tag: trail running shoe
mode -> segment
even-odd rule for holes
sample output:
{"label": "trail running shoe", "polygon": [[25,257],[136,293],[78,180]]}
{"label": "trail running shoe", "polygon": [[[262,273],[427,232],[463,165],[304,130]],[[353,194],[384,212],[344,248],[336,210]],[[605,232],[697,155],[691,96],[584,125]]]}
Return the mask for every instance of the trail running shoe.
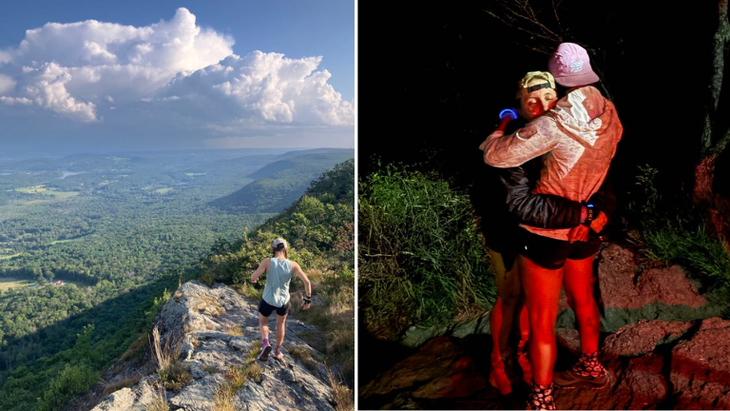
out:
{"label": "trail running shoe", "polygon": [[573,370],[567,370],[569,371],[559,372],[554,374],[554,381],[556,385],[566,389],[582,388],[601,389],[605,387],[608,383],[608,378],[606,374],[597,377],[593,377],[589,375],[585,376]]}
{"label": "trail running shoe", "polygon": [[608,383],[608,372],[600,363],[597,358],[597,351],[596,353],[586,354],[582,355],[572,369],[564,372],[555,373],[554,378],[555,384],[563,388],[580,388],[603,389]]}
{"label": "trail running shoe", "polygon": [[283,359],[283,355],[281,352],[280,347],[276,347],[274,350],[273,354],[273,358],[278,360],[282,360]]}
{"label": "trail running shoe", "polygon": [[267,361],[270,353],[272,350],[272,349],[271,345],[265,345],[262,349],[261,353],[258,358],[259,360],[263,361]]}

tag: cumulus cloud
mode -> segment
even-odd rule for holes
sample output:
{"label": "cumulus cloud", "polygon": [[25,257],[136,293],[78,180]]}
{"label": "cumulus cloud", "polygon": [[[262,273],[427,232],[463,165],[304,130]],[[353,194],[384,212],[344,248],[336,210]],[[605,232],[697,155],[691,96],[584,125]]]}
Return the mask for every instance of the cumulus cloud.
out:
{"label": "cumulus cloud", "polygon": [[84,123],[111,121],[141,124],[166,121],[179,127],[196,127],[222,138],[241,138],[241,130],[259,130],[270,127],[353,126],[355,107],[328,83],[331,73],[321,68],[322,56],[289,58],[280,53],[256,51],[240,56],[233,53],[234,39],[213,30],[199,27],[193,14],[185,8],[178,8],[171,20],[140,27],[90,20],[68,24],[52,23],[26,31],[25,37],[17,47],[0,51],[0,104],[47,110],[65,118]]}
{"label": "cumulus cloud", "polygon": [[177,74],[195,71],[217,62],[232,53],[233,39],[210,30],[204,30],[197,26],[195,16],[184,8],[179,8],[170,21],[163,21],[142,28],[92,20],[68,24],[48,23],[42,27],[29,30],[17,48],[0,53],[0,61],[5,63],[0,69],[0,74],[23,84],[12,97],[30,99],[39,106],[80,121],[97,121],[96,103],[110,95],[117,102],[134,101],[151,96]]}
{"label": "cumulus cloud", "polygon": [[323,57],[309,57],[298,59],[285,58],[283,54],[254,51],[243,57],[232,55],[217,64],[212,65],[186,76],[177,76],[161,93],[161,100],[173,96],[186,100],[205,100],[210,110],[197,113],[208,116],[223,115],[237,121],[248,119],[252,122],[269,123],[348,125],[354,124],[354,110],[351,102],[343,101],[341,95],[327,82],[331,75],[327,70],[316,71]]}
{"label": "cumulus cloud", "polygon": [[16,84],[16,81],[11,77],[6,75],[0,74],[0,95],[2,95],[11,92],[14,88]]}

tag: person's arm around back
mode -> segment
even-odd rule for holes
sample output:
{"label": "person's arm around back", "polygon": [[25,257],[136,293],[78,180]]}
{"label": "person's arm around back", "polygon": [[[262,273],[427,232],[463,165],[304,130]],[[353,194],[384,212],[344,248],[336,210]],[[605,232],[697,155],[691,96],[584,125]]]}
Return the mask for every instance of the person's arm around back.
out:
{"label": "person's arm around back", "polygon": [[309,309],[311,306],[311,294],[312,296],[311,282],[301,268],[298,263],[292,261],[292,271],[304,282],[305,288],[305,297],[304,297],[302,309],[305,310]]}

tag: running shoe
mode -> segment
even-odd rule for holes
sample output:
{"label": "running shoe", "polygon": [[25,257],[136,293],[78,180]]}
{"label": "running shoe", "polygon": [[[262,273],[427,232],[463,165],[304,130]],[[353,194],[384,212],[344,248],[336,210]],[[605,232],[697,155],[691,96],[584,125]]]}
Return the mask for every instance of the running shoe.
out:
{"label": "running shoe", "polygon": [[283,355],[281,352],[280,347],[276,347],[274,350],[273,354],[273,358],[278,360],[282,360],[283,359]]}
{"label": "running shoe", "polygon": [[584,375],[571,369],[563,372],[558,372],[554,374],[554,383],[558,386],[565,389],[586,388],[595,389],[602,389],[608,385],[608,376],[605,374],[595,377],[588,375]]}
{"label": "running shoe", "polygon": [[272,350],[272,349],[271,345],[265,345],[262,349],[262,350],[258,358],[261,361],[267,361],[270,353]]}
{"label": "running shoe", "polygon": [[598,352],[587,354],[582,354],[575,365],[570,370],[563,372],[555,373],[554,378],[555,384],[563,388],[580,388],[603,389],[608,383],[608,372],[598,360]]}

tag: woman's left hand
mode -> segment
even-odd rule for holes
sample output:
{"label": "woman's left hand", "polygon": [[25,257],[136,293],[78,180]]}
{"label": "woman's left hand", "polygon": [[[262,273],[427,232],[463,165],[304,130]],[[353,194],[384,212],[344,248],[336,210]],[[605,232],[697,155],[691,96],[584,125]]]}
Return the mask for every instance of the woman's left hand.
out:
{"label": "woman's left hand", "polygon": [[587,242],[590,228],[582,224],[573,227],[568,234],[568,239],[571,244],[575,241]]}

